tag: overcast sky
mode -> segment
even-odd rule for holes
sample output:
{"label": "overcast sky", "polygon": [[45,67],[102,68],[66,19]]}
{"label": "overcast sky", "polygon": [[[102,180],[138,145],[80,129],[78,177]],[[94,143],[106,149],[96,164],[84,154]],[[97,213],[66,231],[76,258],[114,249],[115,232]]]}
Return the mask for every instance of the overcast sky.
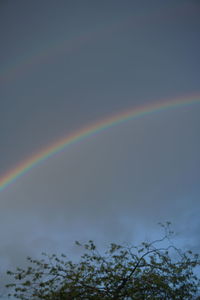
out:
{"label": "overcast sky", "polygon": [[[0,6],[0,176],[43,148],[78,129],[109,116],[138,106],[189,95],[200,92],[200,39],[200,1],[187,0],[157,0],[89,1],[13,0],[7,1],[1,0]],[[68,148],[63,152],[34,168],[0,193],[0,230],[1,242],[0,251],[1,271],[23,264],[27,255],[37,256],[42,252],[72,252],[74,240],[86,241],[91,238],[101,245],[114,241],[123,242],[157,236],[157,222],[171,221],[186,246],[199,251],[200,247],[200,155],[200,104],[153,114],[116,126]]]}

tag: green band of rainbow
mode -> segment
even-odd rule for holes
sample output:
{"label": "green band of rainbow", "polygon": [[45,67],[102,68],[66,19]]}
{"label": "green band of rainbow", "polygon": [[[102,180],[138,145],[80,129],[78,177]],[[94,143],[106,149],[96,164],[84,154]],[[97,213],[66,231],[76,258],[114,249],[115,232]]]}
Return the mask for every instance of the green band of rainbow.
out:
{"label": "green band of rainbow", "polygon": [[84,139],[100,132],[111,127],[127,121],[131,120],[135,118],[139,118],[149,114],[164,111],[166,110],[200,103],[200,94],[187,97],[178,98],[171,100],[164,100],[157,103],[152,104],[134,108],[130,110],[109,117],[77,131],[45,148],[36,154],[21,163],[16,167],[8,172],[0,178],[0,191],[1,191],[10,184],[20,177],[25,174],[34,167],[39,164],[43,161],[64,150],[70,145],[74,144]]}

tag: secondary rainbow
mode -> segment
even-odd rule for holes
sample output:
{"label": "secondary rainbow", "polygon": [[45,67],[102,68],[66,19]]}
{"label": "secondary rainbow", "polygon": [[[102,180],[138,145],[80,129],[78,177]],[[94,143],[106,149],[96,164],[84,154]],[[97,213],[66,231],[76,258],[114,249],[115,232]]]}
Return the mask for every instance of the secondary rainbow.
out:
{"label": "secondary rainbow", "polygon": [[0,178],[0,191],[4,190],[8,185],[12,183],[20,177],[25,174],[34,167],[58,153],[65,150],[68,146],[76,143],[98,133],[116,125],[126,122],[135,118],[139,118],[143,117],[152,113],[157,113],[163,111],[180,107],[193,105],[196,104],[200,104],[200,94],[196,94],[188,97],[177,98],[170,100],[163,100],[159,102],[147,105],[134,108],[111,116],[79,130],[75,132],[43,149],[37,153],[26,160],[22,161],[18,166],[12,169],[5,174]]}

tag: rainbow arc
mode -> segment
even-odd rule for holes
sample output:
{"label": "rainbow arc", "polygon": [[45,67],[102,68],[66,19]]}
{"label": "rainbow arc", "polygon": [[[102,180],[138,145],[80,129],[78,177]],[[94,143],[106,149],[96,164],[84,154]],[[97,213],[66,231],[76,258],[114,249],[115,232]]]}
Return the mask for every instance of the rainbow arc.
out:
{"label": "rainbow arc", "polygon": [[18,166],[12,169],[0,177],[0,191],[4,190],[6,187],[15,181],[35,167],[44,161],[61,152],[65,150],[69,146],[83,140],[88,137],[92,136],[112,127],[120,124],[137,118],[141,118],[153,113],[157,113],[171,109],[175,109],[175,108],[200,104],[200,93],[195,95],[179,98],[168,100],[163,100],[158,102],[124,111],[97,122],[91,125],[74,132],[66,137],[48,146],[26,160],[21,162]]}

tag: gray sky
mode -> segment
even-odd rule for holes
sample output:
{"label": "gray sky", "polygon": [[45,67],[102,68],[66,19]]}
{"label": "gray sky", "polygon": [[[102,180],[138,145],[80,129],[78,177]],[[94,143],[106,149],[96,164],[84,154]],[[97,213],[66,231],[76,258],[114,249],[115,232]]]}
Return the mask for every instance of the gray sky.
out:
{"label": "gray sky", "polygon": [[[188,0],[159,1],[101,1],[20,1],[11,0],[0,2],[0,108],[0,175],[4,174],[22,161],[75,130],[119,112],[143,105],[187,95],[199,92],[200,70],[199,66],[200,2]],[[199,252],[200,245],[199,235],[200,157],[200,142],[199,138],[200,120],[200,104],[150,115],[116,126],[69,148],[33,169],[0,193],[1,245],[0,249],[1,271],[19,265],[23,265],[27,255],[37,256],[42,252],[73,252],[73,241],[93,239],[101,245],[115,241],[133,241],[147,237],[154,238],[157,234],[157,222],[172,221],[185,245]]]}

